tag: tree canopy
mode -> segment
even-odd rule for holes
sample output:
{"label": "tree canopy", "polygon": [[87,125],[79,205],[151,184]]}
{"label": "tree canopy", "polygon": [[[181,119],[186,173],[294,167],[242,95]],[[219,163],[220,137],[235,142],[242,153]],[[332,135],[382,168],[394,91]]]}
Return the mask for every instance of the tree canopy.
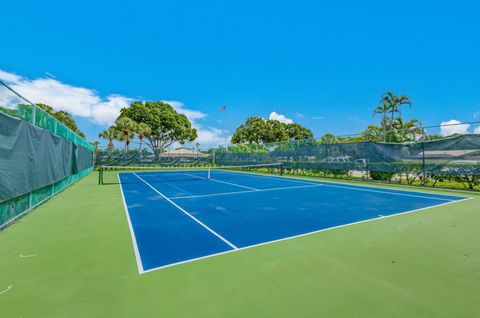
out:
{"label": "tree canopy", "polygon": [[[191,123],[184,114],[180,114],[169,104],[162,102],[142,102],[138,101],[131,104],[129,107],[121,109],[119,117],[116,122],[122,118],[130,118],[136,125],[134,132],[142,135],[141,139],[145,138],[147,143],[157,156],[168,147],[175,142],[182,144],[193,141],[197,138],[197,130],[193,128]],[[141,127],[141,133],[136,130]],[[129,131],[133,131],[130,127]],[[122,131],[125,135],[125,130]]]}
{"label": "tree canopy", "polygon": [[107,129],[99,134],[98,137],[104,139],[108,140],[108,152],[111,153],[113,152],[113,146],[114,148],[113,140],[116,139],[117,135],[117,131],[116,131],[115,127],[112,126]]}
{"label": "tree canopy", "polygon": [[70,113],[63,111],[54,111],[54,110],[51,106],[41,103],[37,103],[36,105],[47,112],[48,113],[61,122],[66,126],[83,138],[85,138],[85,134],[79,130],[79,129]]}
{"label": "tree canopy", "polygon": [[235,144],[246,143],[250,144],[255,143],[261,144],[266,143],[313,138],[313,133],[308,129],[298,124],[287,124],[274,120],[265,120],[259,117],[251,117],[246,120],[246,122],[237,128],[231,140]]}
{"label": "tree canopy", "polygon": [[380,115],[381,117],[379,125],[370,125],[363,132],[358,135],[351,136],[337,137],[328,133],[324,135],[320,138],[320,143],[326,143],[330,144],[367,141],[386,142],[401,142],[414,141],[423,138],[430,138],[433,136],[427,136],[421,126],[421,121],[414,119],[404,122],[400,107],[405,106],[412,107],[412,102],[408,96],[396,96],[393,92],[389,91],[382,96],[379,102],[379,105],[374,108],[373,115]]}

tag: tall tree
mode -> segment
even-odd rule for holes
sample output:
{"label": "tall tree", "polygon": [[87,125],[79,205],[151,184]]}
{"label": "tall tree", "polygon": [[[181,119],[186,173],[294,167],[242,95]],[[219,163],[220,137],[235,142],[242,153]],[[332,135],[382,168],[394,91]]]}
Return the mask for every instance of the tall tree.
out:
{"label": "tall tree", "polygon": [[113,127],[114,126],[110,127],[106,130],[102,132],[97,136],[100,138],[105,139],[109,141],[107,150],[108,148],[108,152],[110,155],[113,151],[114,145],[113,141],[116,137],[117,132],[115,128]]}
{"label": "tall tree", "polygon": [[415,119],[411,119],[410,121],[404,122],[402,118],[399,117],[395,119],[393,126],[394,128],[395,136],[394,141],[400,142],[411,141],[417,140],[419,137],[424,138],[425,131],[421,128],[421,124],[422,125],[420,121]]}
{"label": "tall tree", "polygon": [[378,127],[374,125],[369,125],[366,130],[362,132],[360,136],[363,141],[384,141],[385,132],[384,127]]}
{"label": "tall tree", "polygon": [[394,124],[395,114],[400,114],[401,113],[400,108],[400,106],[407,105],[411,108],[412,104],[408,96],[397,96],[393,93],[392,92],[388,92],[382,97],[382,101],[384,101],[389,107],[389,111],[391,116],[390,119],[390,124],[392,128]]}
{"label": "tall tree", "polygon": [[263,141],[264,143],[268,143],[285,141],[289,140],[289,136],[287,133],[286,128],[286,124],[276,120],[269,120],[265,121],[265,128],[264,132]]}
{"label": "tall tree", "polygon": [[266,138],[266,133],[267,127],[263,119],[259,117],[251,117],[246,120],[246,122],[237,128],[234,134],[231,139],[232,143],[237,144],[242,143],[246,143],[250,144],[255,143],[264,143]]}
{"label": "tall tree", "polygon": [[313,138],[312,132],[308,129],[298,124],[287,124],[274,120],[265,120],[259,117],[251,117],[246,120],[246,122],[237,128],[231,140],[235,144],[245,143],[250,144],[255,143],[259,144],[284,141],[293,140],[297,140]]}
{"label": "tall tree", "polygon": [[70,113],[63,111],[54,111],[54,109],[50,106],[46,104],[41,103],[37,103],[36,105],[45,111],[58,120],[73,131],[83,138],[85,138],[85,134],[79,130],[79,129]]}
{"label": "tall tree", "polygon": [[313,137],[313,133],[307,128],[301,125],[296,123],[291,123],[293,124],[287,124],[286,127],[286,132],[288,136],[291,140],[297,140],[312,139]]}
{"label": "tall tree", "polygon": [[120,118],[126,117],[131,119],[138,124],[145,123],[151,130],[150,136],[146,136],[149,145],[154,152],[156,157],[169,146],[175,142],[182,144],[193,141],[197,138],[197,130],[192,127],[191,123],[184,114],[180,114],[169,104],[162,102],[142,102],[138,101],[131,104],[129,107],[121,109]]}
{"label": "tall tree", "polygon": [[124,149],[126,154],[128,153],[130,141],[134,136],[137,129],[137,123],[131,119],[127,117],[121,117],[117,119],[115,123],[115,127],[118,133],[118,135],[117,139],[124,141]]}
{"label": "tall tree", "polygon": [[147,137],[148,138],[151,134],[151,129],[148,125],[144,123],[140,123],[137,127],[137,131],[138,137],[140,141],[139,148],[140,154],[140,158],[142,155],[142,143],[145,137]]}
{"label": "tall tree", "polygon": [[382,117],[381,122],[381,127],[384,133],[384,142],[386,137],[386,132],[388,128],[388,114],[390,111],[390,105],[382,98],[380,101],[380,105],[375,108],[374,111],[374,115],[379,113]]}
{"label": "tall tree", "polygon": [[[389,91],[383,95],[380,101],[380,105],[374,110],[374,114],[381,114],[382,118],[381,125],[385,132],[384,137],[384,141],[386,141],[387,135],[387,126],[389,131],[396,129],[395,128],[395,122],[396,114],[401,114],[400,107],[406,105],[412,108],[412,104],[408,96],[405,95],[401,96],[396,96],[393,92]],[[388,135],[392,138],[394,133],[391,131]],[[390,118],[387,120],[388,113]]]}
{"label": "tall tree", "polygon": [[339,141],[337,137],[332,134],[328,133],[327,133],[322,136],[321,135],[320,142],[322,144],[335,144],[339,143]]}

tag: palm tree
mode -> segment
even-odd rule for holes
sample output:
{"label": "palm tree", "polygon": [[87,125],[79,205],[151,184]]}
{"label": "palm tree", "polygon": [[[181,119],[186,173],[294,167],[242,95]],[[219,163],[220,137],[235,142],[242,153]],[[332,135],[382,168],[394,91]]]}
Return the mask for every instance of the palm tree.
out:
{"label": "palm tree", "polygon": [[367,129],[363,132],[362,132],[360,136],[362,141],[381,141],[382,131],[384,136],[385,136],[384,129],[381,129],[381,127],[378,127],[374,125],[371,125],[367,127]]}
{"label": "palm tree", "polygon": [[384,101],[388,106],[389,104],[389,112],[391,113],[390,124],[393,127],[395,115],[397,113],[401,114],[400,110],[400,106],[404,105],[408,105],[411,109],[412,105],[412,104],[408,96],[401,96],[399,97],[389,91],[382,97],[382,101]]}
{"label": "palm tree", "polygon": [[[382,114],[383,118],[381,123],[384,131],[384,141],[386,141],[387,129],[388,126],[390,131],[395,128],[395,114],[401,114],[400,106],[404,105],[413,106],[408,96],[403,96],[397,97],[393,92],[389,91],[383,95],[380,101],[380,106],[377,106],[374,111],[374,114]],[[388,121],[388,115],[390,112],[390,118]]]}
{"label": "palm tree", "polygon": [[99,141],[98,141],[93,141],[95,142],[90,142],[91,145],[94,146],[94,151],[96,154],[98,146],[100,143]]}
{"label": "palm tree", "polygon": [[137,128],[137,131],[138,137],[140,141],[139,149],[140,151],[140,160],[142,156],[142,143],[144,138],[146,137],[148,138],[151,134],[151,129],[148,125],[144,123],[140,123]]}
{"label": "palm tree", "polygon": [[376,107],[374,111],[374,115],[377,114],[382,114],[381,127],[384,133],[384,142],[386,138],[386,134],[388,123],[388,114],[390,111],[391,106],[382,98],[380,102],[380,105]]}
{"label": "palm tree", "polygon": [[395,140],[400,142],[409,141],[413,141],[418,140],[417,136],[425,137],[425,133],[419,120],[413,119],[407,122],[403,122],[403,118],[399,117],[394,120],[394,125],[393,123],[394,130],[392,130],[392,134]]}
{"label": "palm tree", "polygon": [[424,129],[423,130],[421,121],[415,119],[411,119],[411,120],[405,123],[404,123],[402,128],[405,129],[405,133],[406,137],[410,139],[417,140],[417,136],[422,137],[420,138],[425,139],[426,135]]}
{"label": "palm tree", "polygon": [[97,136],[100,138],[105,139],[109,141],[108,146],[108,152],[109,156],[113,151],[113,147],[114,147],[113,141],[116,137],[116,129],[112,126],[106,130],[102,132]]}
{"label": "palm tree", "polygon": [[116,120],[116,129],[119,134],[116,139],[122,140],[126,143],[124,147],[125,151],[125,154],[128,154],[129,145],[132,138],[134,137],[137,125],[136,122],[131,119],[127,117],[121,117]]}
{"label": "palm tree", "polygon": [[320,138],[320,144],[336,144],[338,143],[338,139],[333,134],[327,133]]}

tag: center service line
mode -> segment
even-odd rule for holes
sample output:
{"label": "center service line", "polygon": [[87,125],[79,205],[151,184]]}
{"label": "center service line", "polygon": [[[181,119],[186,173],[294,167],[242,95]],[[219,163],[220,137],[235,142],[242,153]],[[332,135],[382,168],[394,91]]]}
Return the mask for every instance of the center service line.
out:
{"label": "center service line", "polygon": [[238,247],[233,244],[219,234],[202,222],[189,213],[184,209],[164,195],[151,185],[142,178],[135,173],[133,173],[134,175],[147,185],[158,194],[166,200],[176,207],[185,214],[191,218],[203,227],[220,239],[228,245],[237,251]]}

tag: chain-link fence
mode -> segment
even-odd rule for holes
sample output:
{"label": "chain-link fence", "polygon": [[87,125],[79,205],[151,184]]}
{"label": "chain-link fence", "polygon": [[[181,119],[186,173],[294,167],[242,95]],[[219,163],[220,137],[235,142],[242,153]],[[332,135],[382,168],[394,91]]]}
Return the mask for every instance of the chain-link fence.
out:
{"label": "chain-link fence", "polygon": [[452,137],[431,140],[396,143],[365,141],[361,142],[345,142],[329,143],[324,140],[307,140],[283,142],[270,144],[221,147],[215,151],[215,163],[222,165],[240,165],[273,162],[282,162],[286,173],[302,175],[349,178],[353,178],[410,184],[417,184],[435,186],[446,186],[465,187],[471,189],[478,189],[480,182],[480,134],[466,134]]}
{"label": "chain-link fence", "polygon": [[20,95],[6,84],[0,81],[0,216],[0,229],[34,208],[68,186],[84,177],[93,170],[93,146],[55,118]]}

